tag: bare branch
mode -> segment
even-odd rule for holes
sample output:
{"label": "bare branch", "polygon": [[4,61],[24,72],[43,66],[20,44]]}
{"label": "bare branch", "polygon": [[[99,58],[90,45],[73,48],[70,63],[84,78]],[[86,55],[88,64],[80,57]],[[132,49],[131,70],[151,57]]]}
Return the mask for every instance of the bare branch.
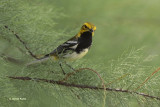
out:
{"label": "bare branch", "polygon": [[32,53],[29,49],[24,41],[19,37],[17,33],[16,33],[12,30],[9,28],[7,27],[9,26],[4,26],[5,28],[12,32],[15,36],[23,45],[28,52],[33,58],[38,59],[37,56]]}
{"label": "bare branch", "polygon": [[[48,83],[60,85],[68,87],[72,87],[84,89],[99,90],[104,90],[104,88],[105,87],[90,86],[86,85],[82,85],[70,83],[60,81],[50,80],[37,78],[25,77],[16,77],[8,76],[8,78],[20,80],[30,80],[40,82],[47,82]],[[154,99],[160,100],[160,97],[154,96],[149,95],[144,93],[140,93],[132,91],[120,89],[106,88],[105,89],[107,91],[122,92],[122,93],[135,94],[145,97],[149,98]]]}

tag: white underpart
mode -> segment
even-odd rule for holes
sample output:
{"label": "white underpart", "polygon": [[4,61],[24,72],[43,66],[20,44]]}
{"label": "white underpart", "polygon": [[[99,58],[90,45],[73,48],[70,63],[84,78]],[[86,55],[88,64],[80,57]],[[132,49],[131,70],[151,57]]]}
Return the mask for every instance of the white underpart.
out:
{"label": "white underpart", "polygon": [[70,54],[68,54],[64,56],[63,57],[69,60],[74,60],[82,58],[83,56],[87,54],[88,50],[89,49],[85,49],[78,54],[75,52],[74,52]]}

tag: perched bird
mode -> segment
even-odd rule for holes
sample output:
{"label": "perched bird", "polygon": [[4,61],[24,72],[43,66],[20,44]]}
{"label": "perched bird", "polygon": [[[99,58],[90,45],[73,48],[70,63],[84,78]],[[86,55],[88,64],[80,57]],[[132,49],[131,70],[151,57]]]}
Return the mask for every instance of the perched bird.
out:
{"label": "perched bird", "polygon": [[79,59],[83,57],[87,53],[90,48],[92,44],[92,36],[93,36],[96,29],[96,26],[95,25],[88,22],[87,22],[85,23],[84,23],[80,30],[78,34],[73,37],[57,47],[57,48],[50,53],[45,55],[41,58],[30,63],[28,65],[44,61],[49,59],[50,58],[56,60],[62,59],[67,61],[70,60],[70,61]]}

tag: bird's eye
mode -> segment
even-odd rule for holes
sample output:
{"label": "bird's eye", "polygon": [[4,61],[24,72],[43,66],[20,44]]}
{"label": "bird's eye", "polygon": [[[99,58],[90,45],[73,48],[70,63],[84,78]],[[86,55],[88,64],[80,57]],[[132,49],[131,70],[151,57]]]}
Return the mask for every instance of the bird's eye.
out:
{"label": "bird's eye", "polygon": [[84,28],[88,28],[85,24],[84,27]]}

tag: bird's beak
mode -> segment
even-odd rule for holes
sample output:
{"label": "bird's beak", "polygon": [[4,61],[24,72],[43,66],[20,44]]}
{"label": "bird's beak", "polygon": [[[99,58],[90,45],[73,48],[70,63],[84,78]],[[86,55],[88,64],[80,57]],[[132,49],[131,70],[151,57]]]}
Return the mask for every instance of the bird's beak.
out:
{"label": "bird's beak", "polygon": [[90,29],[91,34],[93,32],[95,31],[92,29]]}

